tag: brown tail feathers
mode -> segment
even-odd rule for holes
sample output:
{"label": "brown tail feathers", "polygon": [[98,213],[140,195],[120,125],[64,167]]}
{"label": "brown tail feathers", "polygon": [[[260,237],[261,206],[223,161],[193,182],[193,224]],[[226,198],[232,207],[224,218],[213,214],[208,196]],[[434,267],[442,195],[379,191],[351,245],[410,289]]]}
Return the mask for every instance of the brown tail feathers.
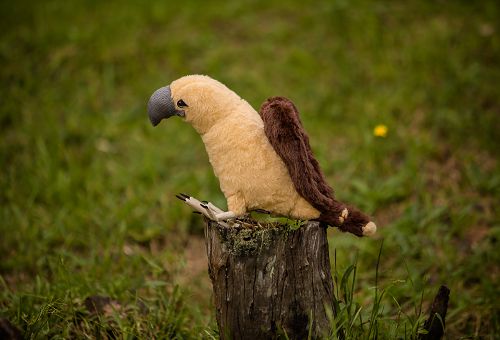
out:
{"label": "brown tail feathers", "polygon": [[283,97],[271,97],[261,106],[260,114],[264,122],[266,135],[275,150],[285,163],[297,192],[313,206],[321,212],[319,220],[331,226],[335,226],[344,231],[350,232],[358,236],[367,235],[366,226],[370,225],[371,234],[375,225],[367,216],[357,209],[334,199],[333,189],[327,183],[317,161],[312,152],[307,134],[304,129],[297,109],[291,101]]}

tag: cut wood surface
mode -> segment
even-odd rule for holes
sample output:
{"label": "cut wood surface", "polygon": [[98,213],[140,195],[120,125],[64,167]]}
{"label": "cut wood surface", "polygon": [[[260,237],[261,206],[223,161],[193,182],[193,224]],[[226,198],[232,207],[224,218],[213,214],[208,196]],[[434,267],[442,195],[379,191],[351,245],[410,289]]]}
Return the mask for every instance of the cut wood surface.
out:
{"label": "cut wood surface", "polygon": [[331,317],[335,314],[332,305],[334,297],[326,229],[317,222],[310,222],[294,230],[287,226],[262,227],[257,225],[229,227],[208,220],[205,228],[210,277],[213,285],[217,321],[222,339],[272,339],[284,334],[291,339],[317,338],[328,335]]}

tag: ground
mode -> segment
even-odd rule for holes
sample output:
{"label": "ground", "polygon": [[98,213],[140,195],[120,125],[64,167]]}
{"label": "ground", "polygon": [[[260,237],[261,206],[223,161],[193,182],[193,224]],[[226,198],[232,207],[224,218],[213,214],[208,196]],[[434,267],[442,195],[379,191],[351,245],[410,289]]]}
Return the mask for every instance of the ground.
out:
{"label": "ground", "polygon": [[[380,228],[375,238],[359,238],[329,230],[331,258],[340,284],[343,273],[357,274],[348,291],[338,290],[354,337],[377,338],[412,337],[422,322],[429,302],[442,283],[452,289],[447,322],[447,338],[493,339],[499,332],[499,223],[500,173],[498,163],[500,116],[500,38],[500,9],[496,1],[464,2],[321,1],[312,5],[308,2],[250,1],[233,2],[107,1],[78,1],[8,2],[0,3],[0,136],[0,159],[3,171],[0,180],[0,316],[19,328],[26,338],[120,336],[196,338],[216,336],[216,328],[203,261],[202,220],[174,197],[181,191],[223,207],[225,203],[198,135],[186,124],[174,117],[153,129],[147,120],[146,105],[152,91],[186,74],[203,73],[220,80],[257,108],[267,97],[281,95],[292,99],[300,111],[314,151],[339,199],[354,203],[372,215]],[[97,319],[83,303],[91,296],[108,296],[125,308]],[[365,320],[377,320],[375,329],[367,329]]]}

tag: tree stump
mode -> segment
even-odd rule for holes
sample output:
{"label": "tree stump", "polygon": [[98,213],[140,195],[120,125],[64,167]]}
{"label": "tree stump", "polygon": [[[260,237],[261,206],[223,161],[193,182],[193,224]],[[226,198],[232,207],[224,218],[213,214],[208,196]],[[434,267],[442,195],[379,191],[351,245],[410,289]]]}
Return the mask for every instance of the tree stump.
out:
{"label": "tree stump", "polygon": [[229,227],[207,220],[205,231],[210,276],[213,287],[217,321],[221,339],[272,339],[284,335],[291,339],[317,338],[327,336],[331,328],[330,320],[336,314],[333,305],[334,297],[326,229],[317,222],[309,222],[295,230],[283,225],[262,227],[254,225],[244,227],[239,225]]}

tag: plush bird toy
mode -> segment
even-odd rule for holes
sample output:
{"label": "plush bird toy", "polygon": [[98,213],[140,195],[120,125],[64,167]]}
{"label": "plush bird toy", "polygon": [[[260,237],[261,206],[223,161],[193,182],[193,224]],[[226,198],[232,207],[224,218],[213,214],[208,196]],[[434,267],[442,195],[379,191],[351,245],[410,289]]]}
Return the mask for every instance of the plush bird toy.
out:
{"label": "plush bird toy", "polygon": [[374,234],[377,226],[367,216],[357,209],[335,200],[332,188],[327,184],[318,164],[312,153],[307,134],[304,130],[296,108],[292,102],[282,97],[274,97],[267,100],[258,113],[244,100],[221,83],[207,76],[197,75],[189,75],[181,78],[154,92],[148,103],[148,112],[151,123],[155,126],[163,119],[173,116],[179,116],[192,125],[202,138],[215,174],[219,179],[221,189],[227,200],[228,211],[223,211],[210,203],[204,203],[186,195],[177,196],[212,220],[221,221],[243,217],[247,212],[255,210],[264,210],[276,215],[305,220],[316,220],[360,236]]}

